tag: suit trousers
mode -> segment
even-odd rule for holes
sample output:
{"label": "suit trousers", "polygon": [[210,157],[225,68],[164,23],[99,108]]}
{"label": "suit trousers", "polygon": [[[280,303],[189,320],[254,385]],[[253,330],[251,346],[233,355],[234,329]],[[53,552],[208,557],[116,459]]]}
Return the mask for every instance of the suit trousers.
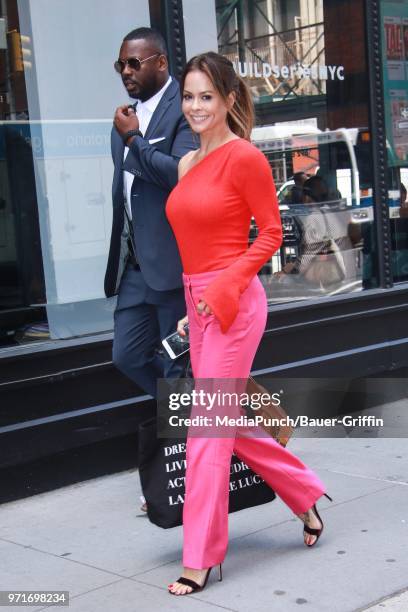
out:
{"label": "suit trousers", "polygon": [[177,378],[185,375],[186,359],[172,360],[162,346],[161,340],[170,334],[176,332],[178,320],[185,316],[186,310],[183,288],[164,291],[157,291],[148,286],[140,269],[128,262],[121,280],[114,319],[113,364],[124,374],[133,381],[142,389],[153,397],[157,397],[157,378]]}
{"label": "suit trousers", "polygon": [[[296,515],[305,512],[324,494],[326,489],[318,476],[292,453],[270,437],[258,437],[254,431],[248,428],[231,435],[220,437],[213,433],[210,438],[193,435],[190,427],[186,449],[186,489],[183,513],[183,566],[201,570],[216,565],[224,560],[228,544],[228,514],[230,461],[233,452],[267,483]],[[190,349],[191,364],[196,385],[205,380],[207,389],[210,384],[209,379],[227,379],[226,388],[232,385],[248,379],[255,354],[265,329],[267,314],[266,294],[259,279],[256,275],[241,296],[239,312],[234,322],[226,333],[222,333],[218,322],[214,315],[198,315],[196,307],[205,288],[220,271],[213,271],[194,275],[183,274],[183,278],[189,323]]]}

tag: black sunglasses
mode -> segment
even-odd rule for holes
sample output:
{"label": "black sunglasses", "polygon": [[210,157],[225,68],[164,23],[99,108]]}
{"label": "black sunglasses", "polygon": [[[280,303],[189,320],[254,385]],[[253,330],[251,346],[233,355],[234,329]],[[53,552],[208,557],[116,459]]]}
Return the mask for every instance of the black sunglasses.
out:
{"label": "black sunglasses", "polygon": [[148,60],[162,54],[158,52],[148,57],[143,59],[135,57],[131,57],[124,60],[119,59],[114,62],[114,67],[117,72],[121,74],[127,65],[133,70],[140,71],[142,63]]}

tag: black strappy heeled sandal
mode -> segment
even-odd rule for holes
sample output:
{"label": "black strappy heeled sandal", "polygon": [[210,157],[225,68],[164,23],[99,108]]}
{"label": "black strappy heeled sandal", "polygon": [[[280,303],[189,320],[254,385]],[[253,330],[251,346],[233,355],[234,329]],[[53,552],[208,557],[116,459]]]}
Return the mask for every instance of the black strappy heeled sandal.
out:
{"label": "black strappy heeled sandal", "polygon": [[[319,520],[321,524],[321,529],[311,528],[308,525],[304,524],[304,532],[308,533],[308,534],[316,536],[316,538],[314,542],[310,544],[305,543],[306,547],[311,547],[315,545],[317,542],[323,530],[324,526],[324,524],[317,510],[316,505],[315,503],[312,507],[312,508],[315,514]],[[325,493],[324,496],[330,500],[331,502],[333,501],[331,497]]]}
{"label": "black strappy heeled sandal", "polygon": [[[176,582],[178,582],[182,584],[191,587],[192,591],[181,594],[184,595],[188,595],[195,592],[201,591],[205,588],[210,574],[213,567],[209,567],[207,571],[205,578],[204,583],[201,585],[194,581],[190,579],[184,577],[180,577]],[[220,563],[219,568],[219,581],[222,581],[222,566]],[[176,595],[178,594],[173,592],[169,589],[170,594]]]}

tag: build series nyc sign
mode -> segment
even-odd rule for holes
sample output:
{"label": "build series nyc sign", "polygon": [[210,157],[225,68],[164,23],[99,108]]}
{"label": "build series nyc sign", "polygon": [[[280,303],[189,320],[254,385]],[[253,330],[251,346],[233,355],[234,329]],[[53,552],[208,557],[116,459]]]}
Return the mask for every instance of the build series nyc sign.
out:
{"label": "build series nyc sign", "polygon": [[344,66],[340,65],[314,65],[299,63],[280,66],[271,64],[267,62],[249,62],[233,61],[234,68],[239,76],[253,78],[265,78],[274,77],[277,79],[300,79],[323,80],[344,80]]}

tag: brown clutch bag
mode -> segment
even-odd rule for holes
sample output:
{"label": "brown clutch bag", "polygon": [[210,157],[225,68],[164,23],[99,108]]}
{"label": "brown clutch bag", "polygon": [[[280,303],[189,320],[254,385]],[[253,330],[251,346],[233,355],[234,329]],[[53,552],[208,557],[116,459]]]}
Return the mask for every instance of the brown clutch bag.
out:
{"label": "brown clutch bag", "polygon": [[[294,430],[294,427],[287,425],[282,426],[278,425],[270,425],[266,423],[261,423],[260,425],[268,435],[269,435],[284,447],[286,446]],[[256,414],[260,415],[267,419],[285,419],[288,415],[280,404],[278,406],[273,403],[271,398],[270,402],[256,410]],[[258,383],[251,377],[249,377],[246,390],[249,396],[255,394],[266,394],[270,395],[270,392],[264,387]]]}

